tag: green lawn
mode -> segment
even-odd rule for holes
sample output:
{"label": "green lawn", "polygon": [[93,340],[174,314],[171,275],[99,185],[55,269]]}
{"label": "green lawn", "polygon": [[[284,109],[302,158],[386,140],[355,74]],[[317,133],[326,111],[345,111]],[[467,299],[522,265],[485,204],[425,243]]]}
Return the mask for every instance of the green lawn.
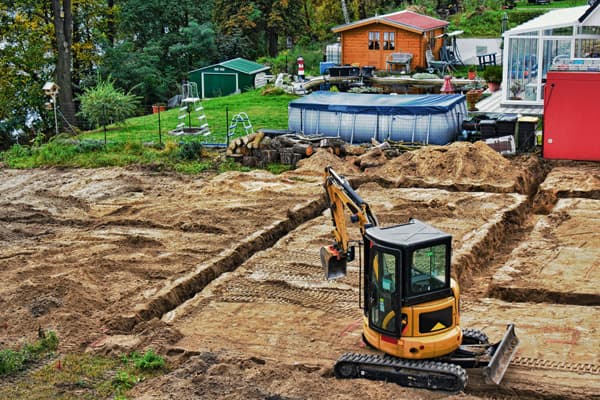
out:
{"label": "green lawn", "polygon": [[553,0],[548,4],[542,4],[538,5],[536,4],[529,4],[527,0],[521,0],[516,2],[517,8],[529,9],[540,8],[548,9],[561,8],[566,8],[579,6],[588,4],[586,0]]}
{"label": "green lawn", "polygon": [[[207,144],[217,143],[221,144],[226,143],[228,125],[235,114],[245,112],[249,117],[255,131],[261,128],[278,129],[288,129],[288,103],[297,96],[280,93],[264,95],[262,89],[249,92],[201,101],[212,133],[208,136],[175,136],[167,134],[178,125],[179,108],[175,108],[158,114],[152,114],[129,119],[123,125],[107,126],[105,143],[105,130],[101,128],[75,136],[60,135],[52,139],[48,143],[25,146],[16,145],[4,152],[0,152],[0,161],[10,168],[63,167],[88,168],[134,165],[148,166],[156,170],[164,169],[187,173],[197,173],[207,170],[220,170],[243,169],[237,162],[221,157],[222,153],[206,151]],[[281,166],[273,164],[272,169],[276,171],[281,170]],[[239,129],[235,136],[244,135],[243,129]],[[159,115],[161,133],[159,137]]]}
{"label": "green lawn", "polygon": [[[161,142],[198,140],[210,143],[225,143],[227,130],[230,122],[234,115],[243,112],[247,114],[254,129],[266,128],[275,129],[287,129],[288,123],[288,103],[298,97],[286,94],[263,95],[261,89],[229,96],[203,100],[202,104],[212,134],[207,137],[199,137],[187,136],[175,137],[167,133],[175,128],[181,120],[178,120],[179,108],[175,108],[160,113]],[[107,132],[107,140],[115,142],[159,142],[159,114],[151,114],[127,120],[123,126],[109,126]],[[104,140],[104,133],[102,128],[80,135],[80,139],[89,139]],[[192,113],[192,124],[196,115]],[[189,120],[185,118],[186,125]]]}

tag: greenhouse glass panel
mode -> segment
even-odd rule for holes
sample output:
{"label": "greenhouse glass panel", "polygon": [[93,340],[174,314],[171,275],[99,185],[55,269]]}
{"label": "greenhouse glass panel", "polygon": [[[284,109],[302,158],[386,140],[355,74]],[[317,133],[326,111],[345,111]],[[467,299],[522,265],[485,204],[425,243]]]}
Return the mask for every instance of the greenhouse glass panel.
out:
{"label": "greenhouse glass panel", "polygon": [[515,37],[510,38],[508,66],[509,66],[508,76],[509,100],[536,100],[538,88],[537,87],[538,68],[537,51],[538,39],[534,38],[526,38]]}
{"label": "greenhouse glass panel", "polygon": [[596,38],[590,38],[588,39],[576,39],[575,44],[575,58],[600,58],[600,39]]}
{"label": "greenhouse glass panel", "polygon": [[567,27],[561,27],[552,29],[544,30],[543,36],[567,36],[571,37],[573,34],[573,27],[569,26]]}

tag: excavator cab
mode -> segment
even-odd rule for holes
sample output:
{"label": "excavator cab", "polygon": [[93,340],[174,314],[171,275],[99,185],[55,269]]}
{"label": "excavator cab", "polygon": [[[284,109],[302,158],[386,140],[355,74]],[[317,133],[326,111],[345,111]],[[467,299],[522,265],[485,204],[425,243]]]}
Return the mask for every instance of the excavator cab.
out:
{"label": "excavator cab", "polygon": [[[403,314],[402,307],[418,305],[438,300],[453,298],[454,294],[451,289],[450,266],[451,236],[415,219],[411,219],[408,223],[385,228],[371,227],[366,230],[364,250],[365,254],[364,295],[365,312],[369,321],[369,328],[381,334],[396,338],[400,338],[408,325],[406,321],[409,316]],[[444,305],[420,314],[418,323],[414,324],[420,334],[429,334],[447,329],[455,325],[454,318],[455,306],[448,307]]]}

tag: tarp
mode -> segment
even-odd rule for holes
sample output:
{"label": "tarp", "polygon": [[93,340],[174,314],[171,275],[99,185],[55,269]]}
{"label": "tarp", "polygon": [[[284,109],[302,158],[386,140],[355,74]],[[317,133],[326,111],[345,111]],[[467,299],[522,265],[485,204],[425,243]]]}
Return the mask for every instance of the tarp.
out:
{"label": "tarp", "polygon": [[319,91],[288,103],[290,108],[300,108],[306,110],[314,110],[364,114],[383,114],[406,115],[424,115],[446,113],[465,101],[465,96],[460,94],[418,95],[392,95],[362,94]]}
{"label": "tarp", "polygon": [[330,92],[316,92],[308,96],[290,102],[288,108],[288,129],[310,135],[321,135],[339,137],[350,143],[360,143],[369,142],[373,139],[381,141],[388,140],[445,145],[456,138],[461,129],[461,125],[467,113],[465,95],[385,95]]}

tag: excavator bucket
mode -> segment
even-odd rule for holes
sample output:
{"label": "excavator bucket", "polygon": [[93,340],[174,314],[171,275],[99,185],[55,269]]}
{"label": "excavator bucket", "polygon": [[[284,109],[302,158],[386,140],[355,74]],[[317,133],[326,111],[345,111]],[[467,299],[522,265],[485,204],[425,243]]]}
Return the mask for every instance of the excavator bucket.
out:
{"label": "excavator bucket", "polygon": [[514,326],[513,324],[509,324],[502,340],[497,344],[493,355],[487,366],[483,370],[483,375],[486,382],[498,384],[500,383],[516,351],[519,341],[515,333]]}
{"label": "excavator bucket", "polygon": [[339,251],[332,246],[325,247],[321,247],[320,252],[320,256],[323,269],[327,279],[330,280],[335,279],[346,276],[347,260],[345,256],[340,255]]}

